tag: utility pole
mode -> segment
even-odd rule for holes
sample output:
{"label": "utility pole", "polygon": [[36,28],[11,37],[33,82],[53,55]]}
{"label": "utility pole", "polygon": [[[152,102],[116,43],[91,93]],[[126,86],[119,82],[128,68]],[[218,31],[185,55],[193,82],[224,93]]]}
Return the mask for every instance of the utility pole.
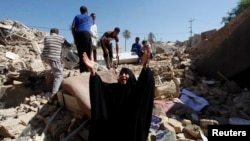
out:
{"label": "utility pole", "polygon": [[192,18],[189,20],[190,24],[190,28],[189,26],[190,30],[190,37],[192,37],[192,22],[195,20]]}

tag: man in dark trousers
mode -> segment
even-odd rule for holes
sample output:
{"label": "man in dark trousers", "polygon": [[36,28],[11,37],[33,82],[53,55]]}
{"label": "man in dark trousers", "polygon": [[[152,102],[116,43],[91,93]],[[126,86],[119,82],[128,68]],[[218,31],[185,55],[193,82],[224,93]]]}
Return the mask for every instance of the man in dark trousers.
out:
{"label": "man in dark trousers", "polygon": [[82,57],[83,52],[86,52],[89,58],[90,56],[91,58],[92,49],[91,32],[90,33],[91,26],[93,23],[92,17],[88,15],[88,11],[86,6],[81,6],[80,8],[80,12],[81,14],[75,16],[73,20],[71,29],[74,40],[75,43],[77,48],[79,60],[79,65],[80,73],[89,71],[88,69],[81,59]]}
{"label": "man in dark trousers", "polygon": [[140,64],[140,60],[141,56],[140,55],[141,45],[139,41],[140,41],[140,38],[138,37],[135,38],[135,43],[133,43],[131,48],[131,52],[135,52],[138,56],[137,64]]}
{"label": "man in dark trousers", "polygon": [[116,44],[116,58],[118,58],[119,48],[119,39],[118,34],[119,36],[120,29],[119,27],[115,27],[113,31],[106,31],[103,35],[100,40],[101,46],[103,50],[103,56],[105,60],[106,66],[109,70],[112,66],[113,68],[113,53],[112,40],[115,40]]}

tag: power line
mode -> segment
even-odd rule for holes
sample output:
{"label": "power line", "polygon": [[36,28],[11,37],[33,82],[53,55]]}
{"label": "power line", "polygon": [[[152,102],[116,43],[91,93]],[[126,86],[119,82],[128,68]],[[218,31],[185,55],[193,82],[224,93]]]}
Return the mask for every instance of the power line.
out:
{"label": "power line", "polygon": [[[186,31],[184,32],[172,32],[166,33],[168,32],[164,33],[152,33],[155,35],[172,34],[185,34],[189,32]],[[25,25],[28,27],[32,28],[47,29],[51,29],[51,27],[38,26],[30,25]],[[147,35],[150,33],[135,33],[131,32],[131,34],[136,35]],[[70,31],[70,28],[67,29],[63,28],[58,28],[59,30],[64,31]],[[102,31],[97,32],[100,34],[101,34],[105,33]]]}
{"label": "power line", "polygon": [[190,30],[190,37],[192,37],[192,32],[193,34],[192,29],[192,23],[194,20],[192,17],[189,21],[190,23],[190,28],[189,26]]}

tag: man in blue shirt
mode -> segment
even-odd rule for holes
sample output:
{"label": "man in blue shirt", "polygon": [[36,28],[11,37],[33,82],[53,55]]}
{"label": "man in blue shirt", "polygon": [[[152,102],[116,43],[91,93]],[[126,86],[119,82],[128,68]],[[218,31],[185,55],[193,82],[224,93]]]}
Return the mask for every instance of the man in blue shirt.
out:
{"label": "man in blue shirt", "polygon": [[135,39],[135,43],[132,44],[131,52],[135,52],[138,56],[137,64],[140,64],[140,54],[141,44],[139,43],[140,39],[141,38],[137,37]]}
{"label": "man in blue shirt", "polygon": [[82,60],[82,56],[83,52],[86,52],[89,58],[90,56],[91,58],[92,49],[92,45],[91,34],[90,30],[93,23],[92,17],[88,15],[88,11],[86,6],[81,6],[80,8],[80,12],[81,14],[75,16],[72,23],[71,29],[74,40],[75,43],[77,48],[79,59],[79,65],[80,73],[89,71],[88,69]]}

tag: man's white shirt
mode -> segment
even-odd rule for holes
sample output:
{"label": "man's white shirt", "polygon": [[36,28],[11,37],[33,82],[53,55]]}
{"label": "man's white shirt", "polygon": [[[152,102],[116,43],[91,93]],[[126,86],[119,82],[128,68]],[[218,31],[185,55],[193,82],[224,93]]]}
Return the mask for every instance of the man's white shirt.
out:
{"label": "man's white shirt", "polygon": [[94,23],[91,27],[91,32],[92,42],[93,46],[97,46],[98,38],[97,25],[95,24]]}

